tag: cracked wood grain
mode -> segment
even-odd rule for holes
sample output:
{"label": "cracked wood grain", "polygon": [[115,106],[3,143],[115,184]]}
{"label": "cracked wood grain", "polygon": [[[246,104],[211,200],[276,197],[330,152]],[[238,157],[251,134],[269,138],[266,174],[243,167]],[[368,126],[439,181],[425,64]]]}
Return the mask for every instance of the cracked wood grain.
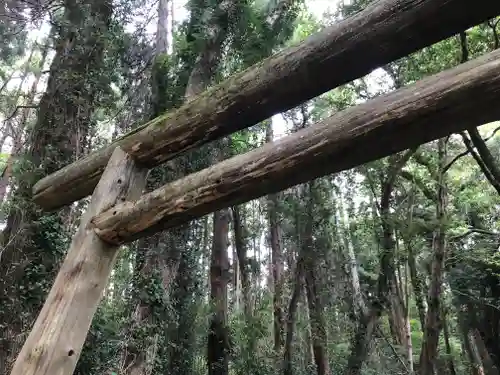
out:
{"label": "cracked wood grain", "polygon": [[157,231],[176,226],[214,211],[272,193],[315,178],[350,168],[448,135],[475,126],[497,120],[500,115],[500,108],[497,104],[500,93],[500,51],[495,51],[479,58],[391,93],[337,113],[323,121],[247,153],[233,157],[208,168],[175,181],[141,197],[136,203],[125,202],[93,218],[92,223],[100,237],[112,243],[128,242]]}
{"label": "cracked wood grain", "polygon": [[109,245],[100,239],[89,225],[91,218],[102,211],[114,206],[119,202],[137,199],[141,194],[146,183],[147,171],[136,164],[131,157],[117,147],[113,153],[95,190],[87,211],[83,216],[78,230],[73,238],[70,248],[40,313],[14,365],[11,375],[69,375],[73,373],[93,317],[114,264],[118,251],[118,247]]}

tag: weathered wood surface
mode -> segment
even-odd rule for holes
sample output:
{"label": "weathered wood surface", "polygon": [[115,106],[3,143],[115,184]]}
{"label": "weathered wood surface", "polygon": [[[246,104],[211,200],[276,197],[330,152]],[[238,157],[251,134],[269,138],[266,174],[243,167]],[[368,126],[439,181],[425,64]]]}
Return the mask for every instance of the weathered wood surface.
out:
{"label": "weathered wood surface", "polygon": [[131,157],[117,147],[112,155],[100,181],[96,188],[87,211],[81,220],[79,230],[75,235],[65,260],[43,307],[14,365],[11,375],[68,375],[73,373],[93,317],[116,259],[118,248],[103,242],[88,225],[92,217],[121,201],[137,199],[141,194],[146,182],[147,171],[138,167]]}
{"label": "weathered wood surface", "polygon": [[127,242],[159,230],[175,226],[219,209],[241,203],[334,172],[341,171],[450,134],[473,126],[499,119],[500,113],[498,99],[500,95],[500,51],[495,51],[475,60],[423,80],[415,84],[335,114],[326,120],[250,152],[237,156],[173,182],[143,196],[136,203],[124,202],[96,217],[91,221],[100,237],[113,243]]}
{"label": "weathered wood surface", "polygon": [[363,11],[308,38],[301,44],[286,49],[196,97],[176,111],[162,116],[146,124],[112,144],[42,179],[33,187],[34,201],[45,209],[53,209],[70,203],[88,195],[96,184],[114,148],[118,145],[128,153],[150,166],[157,165],[187,150],[255,124],[277,113],[291,108],[328,90],[363,76],[375,68],[409,54],[500,14],[500,1],[476,0],[471,7],[471,0],[379,0],[372,3]]}

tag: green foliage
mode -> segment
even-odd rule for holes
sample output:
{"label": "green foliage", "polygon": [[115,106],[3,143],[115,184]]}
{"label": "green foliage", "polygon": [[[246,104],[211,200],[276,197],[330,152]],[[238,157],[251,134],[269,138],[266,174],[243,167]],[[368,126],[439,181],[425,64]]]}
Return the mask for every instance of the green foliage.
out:
{"label": "green foliage", "polygon": [[[395,242],[395,264],[401,293],[408,298],[409,321],[414,363],[418,363],[424,335],[414,288],[406,266],[413,253],[425,300],[429,283],[436,230],[443,226],[447,236],[447,259],[441,300],[447,311],[451,350],[448,354],[442,338],[439,345],[439,369],[452,359],[459,375],[467,374],[467,359],[461,350],[463,335],[459,322],[462,306],[472,302],[481,332],[485,335],[500,305],[498,237],[496,231],[500,229],[499,198],[470,156],[461,157],[446,173],[446,218],[440,223],[436,218],[436,202],[423,192],[436,193],[438,164],[435,142],[421,147],[395,179],[388,220]],[[207,284],[211,227],[197,219],[171,244],[170,232],[139,250],[134,246],[123,248],[102,303],[97,312],[75,373],[85,375],[121,373],[125,349],[157,350],[153,362],[148,358],[151,374],[206,374],[207,334],[211,309]],[[294,270],[304,240],[309,201],[313,204],[312,244],[327,339],[326,351],[332,374],[345,372],[357,323],[353,313],[351,278],[347,252],[350,245],[354,253],[362,292],[367,304],[376,291],[380,269],[381,225],[379,205],[389,162],[383,159],[279,193],[278,213],[284,260],[284,297],[281,303],[286,315],[290,297],[296,283]],[[142,122],[181,105],[188,79],[204,43],[211,17],[220,8],[219,0],[189,0],[187,7],[191,17],[176,28],[173,40],[174,54],[151,57],[153,48],[148,36],[139,31],[129,32],[125,23],[134,9],[145,5],[141,2],[120,2],[107,32],[97,35],[90,29],[87,37],[107,41],[102,63],[91,73],[62,69],[57,76],[62,85],[74,85],[75,91],[60,103],[82,104],[82,92],[94,92],[92,113],[85,124],[85,150],[98,147],[110,137],[97,135],[98,124],[106,132],[113,124],[117,135]],[[29,200],[31,186],[38,176],[63,165],[73,157],[73,148],[61,156],[60,144],[48,144],[40,161],[21,156],[15,162],[13,187],[17,190],[2,207],[3,213],[15,221],[27,212],[25,231],[19,233],[28,243],[20,243],[29,251],[9,253],[10,264],[24,264],[18,271],[22,282],[12,283],[1,277],[0,329],[9,328],[9,316],[14,315],[21,326],[28,327],[46,296],[75,224],[67,225],[69,212],[42,214]],[[241,286],[233,279],[229,293],[232,308],[228,315],[231,347],[230,374],[276,375],[282,363],[282,353],[274,353],[273,322],[273,301],[269,247],[264,240],[270,233],[265,200],[256,200],[241,206],[245,221],[248,271],[251,283],[251,315],[241,307]],[[237,22],[230,24],[218,76],[222,78],[259,61],[283,46],[296,43],[330,22],[313,17],[300,0],[271,25],[268,21],[279,1],[239,1]],[[390,89],[406,85],[459,63],[463,59],[459,37],[450,38],[382,68],[385,86],[372,91],[373,75],[327,92],[304,106],[305,119],[298,108],[285,114],[294,131]],[[150,189],[184,174],[204,168],[212,162],[214,149],[228,144],[227,156],[245,153],[263,144],[269,120],[233,134],[229,142],[201,147],[178,160],[178,172],[159,167],[151,172]],[[386,375],[404,372],[405,347],[396,344],[392,324],[384,314],[362,374]],[[310,313],[303,289],[298,305],[292,346],[294,374],[303,375],[316,373],[311,346]],[[0,47],[0,78],[6,79],[24,51],[23,33],[16,41],[10,35],[16,24],[0,25],[0,35],[5,36],[5,47]],[[495,46],[493,27],[483,24],[467,31],[469,59],[483,54]],[[165,290],[163,268],[147,269],[145,262],[154,258],[168,259],[173,251],[179,251],[179,271],[169,290]],[[49,122],[28,125],[28,129],[50,138],[62,118],[48,114]],[[352,1],[340,8],[341,18],[357,12],[370,1]],[[449,160],[465,151],[459,136],[448,139]],[[6,113],[18,104],[13,92],[0,97],[0,111]],[[55,20],[62,26],[88,29],[88,24],[72,25],[59,11]],[[148,309],[148,318],[138,323],[134,315],[138,306]],[[498,136],[487,143],[494,157],[498,160]],[[236,275],[236,254],[232,252],[232,275]],[[0,154],[0,167],[4,166],[9,154]],[[230,234],[230,251],[234,246],[234,234]],[[55,34],[47,42],[58,42]],[[483,232],[467,233],[476,228]]]}
{"label": "green foliage", "polygon": [[75,371],[76,375],[96,375],[106,373],[118,363],[120,359],[121,349],[119,333],[123,323],[121,315],[123,312],[108,305],[101,305],[95,315],[87,338]]}
{"label": "green foliage", "polygon": [[261,300],[251,317],[245,317],[241,311],[233,315],[230,326],[231,328],[231,335],[233,343],[231,357],[234,373],[240,375],[246,374],[257,375],[274,374],[273,360],[274,356],[272,344],[269,339],[271,336],[271,325],[266,322],[272,322],[272,301],[269,294]]}
{"label": "green foliage", "polygon": [[[295,21],[299,13],[303,1],[295,1],[286,12],[281,12],[277,2],[271,0],[265,4],[257,2],[243,2],[238,23],[232,25],[231,44],[233,56],[230,58],[235,60],[236,66],[246,67],[255,63],[270,55],[273,51],[287,42],[293,34],[295,29],[296,23]],[[269,22],[270,19],[274,21]]]}

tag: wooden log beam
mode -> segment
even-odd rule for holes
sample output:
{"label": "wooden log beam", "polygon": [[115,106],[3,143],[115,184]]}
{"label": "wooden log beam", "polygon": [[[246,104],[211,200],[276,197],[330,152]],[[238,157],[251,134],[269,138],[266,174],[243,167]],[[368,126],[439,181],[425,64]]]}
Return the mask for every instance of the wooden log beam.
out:
{"label": "wooden log beam", "polygon": [[275,114],[289,109],[326,91],[361,77],[379,66],[400,58],[500,14],[500,1],[478,0],[471,7],[471,0],[381,0],[373,2],[364,10],[308,38],[300,44],[286,49],[201,94],[177,110],[159,117],[123,137],[112,144],[40,180],[33,188],[34,201],[45,209],[53,209],[87,196],[95,186],[114,148],[118,145],[138,160],[151,167],[173,158],[187,150],[253,125]]}
{"label": "wooden log beam", "polygon": [[391,93],[337,113],[323,121],[245,154],[239,155],[203,170],[180,179],[143,196],[135,203],[127,202],[121,203],[92,219],[92,223],[100,237],[112,243],[119,243],[131,241],[150,233],[175,226],[217,210],[263,196],[324,175],[343,170],[407,149],[470,127],[497,120],[500,116],[500,54],[499,50]]}
{"label": "wooden log beam", "polygon": [[116,148],[113,153],[99,183],[96,188],[87,211],[82,218],[79,230],[75,235],[65,260],[43,307],[14,365],[11,375],[69,375],[73,373],[94,315],[116,258],[118,247],[109,245],[101,240],[89,226],[89,222],[93,216],[121,201],[139,198],[145,185],[147,170],[138,167],[131,157],[124,153],[120,148]]}

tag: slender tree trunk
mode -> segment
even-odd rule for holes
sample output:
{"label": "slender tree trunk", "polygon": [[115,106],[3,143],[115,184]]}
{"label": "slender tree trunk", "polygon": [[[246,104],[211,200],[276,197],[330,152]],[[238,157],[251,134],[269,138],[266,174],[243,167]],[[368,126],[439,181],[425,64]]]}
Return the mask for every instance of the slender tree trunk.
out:
{"label": "slender tree trunk", "polygon": [[493,361],[481,335],[478,329],[473,328],[470,333],[471,337],[473,340],[476,350],[477,350],[485,371],[485,375],[498,375],[499,372]]}
{"label": "slender tree trunk", "polygon": [[362,366],[366,361],[370,352],[369,347],[372,341],[376,328],[377,328],[382,311],[381,309],[372,308],[366,316],[361,317],[358,323],[354,337],[346,369],[343,375],[357,375],[361,374]]}
{"label": "slender tree trunk", "polygon": [[442,319],[443,323],[443,332],[447,357],[446,362],[447,360],[447,364],[449,375],[457,375],[457,374],[453,360],[453,354],[451,348],[449,331],[446,311],[444,308],[442,313],[443,317]]}
{"label": "slender tree trunk", "polygon": [[461,327],[462,333],[462,341],[466,352],[469,358],[471,369],[471,375],[485,375],[485,373],[480,355],[472,337],[469,334],[467,327],[465,329]]}
{"label": "slender tree trunk", "polygon": [[[268,196],[268,214],[271,251],[272,271],[274,291],[273,296],[273,312],[274,322],[273,326],[274,332],[274,351],[279,356],[282,352],[284,341],[284,326],[283,297],[283,271],[284,265],[282,243],[282,234],[278,216],[279,194],[273,194]],[[272,122],[267,126],[266,141],[270,143],[273,139],[272,126]]]}
{"label": "slender tree trunk", "polygon": [[303,287],[304,267],[304,258],[300,256],[296,263],[294,278],[294,285],[288,308],[286,323],[286,335],[284,347],[283,368],[283,375],[293,375],[294,373],[293,369],[292,348],[293,339],[295,327],[298,304]]}
{"label": "slender tree trunk", "polygon": [[283,347],[284,329],[284,314],[282,305],[283,301],[283,256],[282,251],[281,228],[278,221],[277,209],[279,197],[278,195],[272,195],[268,197],[269,207],[269,217],[271,244],[272,267],[273,283],[274,287],[273,302],[274,328],[274,349],[276,353],[281,353]]}
{"label": "slender tree trunk", "polygon": [[308,183],[308,202],[306,208],[306,220],[302,242],[303,247],[301,251],[305,258],[305,278],[307,295],[307,299],[309,310],[311,331],[313,343],[313,352],[318,375],[326,375],[330,374],[330,370],[327,351],[327,341],[326,326],[323,315],[323,309],[320,294],[320,281],[318,280],[317,251],[314,247],[313,233],[314,229],[314,197],[313,199],[316,181]]}
{"label": "slender tree trunk", "polygon": [[229,210],[217,211],[214,215],[214,235],[212,248],[211,267],[210,271],[211,293],[210,298],[213,311],[210,321],[207,358],[208,370],[209,375],[228,375],[229,347],[229,336],[227,324],[227,286],[229,281],[229,263],[227,255],[229,223]]}
{"label": "slender tree trunk", "polygon": [[252,316],[250,280],[249,267],[248,269],[247,246],[248,237],[241,216],[240,207],[237,206],[233,208],[233,216],[235,239],[235,245],[240,274],[242,294],[243,296],[244,312],[247,319]]}
{"label": "slender tree trunk", "polygon": [[[238,312],[240,311],[242,290],[241,289],[241,275],[236,244],[232,246],[233,253],[232,251],[232,262],[233,284],[233,296],[234,310]],[[234,219],[234,213],[233,216],[233,226],[235,242],[236,242],[236,223]]]}
{"label": "slender tree trunk", "polygon": [[428,293],[427,301],[428,309],[426,317],[424,335],[420,360],[420,371],[421,375],[434,375],[436,370],[436,363],[439,338],[442,323],[441,320],[441,297],[446,249],[446,236],[445,227],[447,196],[444,169],[446,161],[446,139],[439,139],[438,146],[439,168],[437,186],[438,197],[436,215],[438,223],[438,227],[435,233],[434,244],[434,252],[432,264],[431,280]]}
{"label": "slender tree trunk", "polygon": [[476,351],[479,357],[486,375],[499,375],[499,371],[491,355],[495,355],[498,353],[491,353],[487,347],[483,336],[478,328],[480,324],[476,315],[476,308],[470,301],[466,301],[466,310],[462,312],[464,317],[464,321],[466,325],[470,339],[473,344],[473,347]]}
{"label": "slender tree trunk", "polygon": [[417,269],[415,257],[414,250],[412,245],[407,243],[408,255],[408,265],[410,276],[412,286],[415,298],[415,301],[417,308],[421,325],[422,331],[424,330],[425,324],[426,309],[425,302],[423,295],[423,283]]}
{"label": "slender tree trunk", "polygon": [[393,155],[389,160],[389,165],[386,178],[382,185],[381,193],[380,208],[382,232],[381,242],[382,248],[379,256],[380,268],[377,287],[377,294],[366,314],[363,314],[360,318],[354,335],[345,375],[360,375],[363,364],[369,356],[369,347],[380,318],[383,312],[390,303],[391,284],[395,278],[394,256],[395,248],[392,229],[389,218],[391,198],[395,182],[402,169],[409,159],[415,153],[415,149],[411,149],[400,155]]}
{"label": "slender tree trunk", "polygon": [[491,153],[487,146],[485,142],[481,137],[477,128],[472,128],[467,131],[475,148],[477,149],[478,153],[488,170],[495,180],[497,184],[500,184],[500,169],[497,165],[497,162]]}
{"label": "slender tree trunk", "polygon": [[[134,311],[131,321],[131,326],[127,328],[127,345],[123,354],[123,365],[126,375],[146,375],[148,364],[154,363],[154,358],[149,358],[148,353],[153,353],[152,347],[156,341],[157,333],[150,329],[146,335],[146,340],[142,339],[141,330],[160,324],[153,316],[153,304],[149,295],[144,299],[142,292],[146,287],[146,283],[157,274],[165,293],[169,293],[170,286],[176,276],[180,261],[180,248],[173,231],[141,239],[138,243],[138,255],[141,259],[135,273],[134,283],[135,303]],[[163,60],[168,53],[169,45],[167,27],[169,20],[169,0],[159,0],[157,9],[158,15],[156,39],[155,61],[152,76],[152,101],[150,109],[151,116],[156,116],[163,112],[168,104],[165,97]],[[156,180],[160,180],[163,175],[157,170],[153,170],[148,177],[148,190],[154,189]],[[161,246],[166,244],[166,249]],[[160,270],[159,274],[154,272]]]}
{"label": "slender tree trunk", "polygon": [[485,370],[479,349],[477,345],[476,346],[476,341],[473,333],[466,333],[466,337],[471,349],[471,354],[473,358],[473,369],[474,375],[486,375],[487,373]]}
{"label": "slender tree trunk", "polygon": [[408,362],[409,375],[413,375],[414,371],[413,352],[413,347],[411,326],[410,317],[410,293],[408,271],[408,266],[409,265],[405,264],[405,311],[406,333],[406,337],[407,349],[406,353]]}
{"label": "slender tree trunk", "polygon": [[[7,118],[3,121],[4,129],[4,133],[2,137],[2,142],[1,146],[2,148],[7,137],[11,135],[13,142],[12,148],[4,169],[2,172],[0,179],[0,202],[3,202],[10,179],[12,170],[12,166],[14,159],[14,155],[20,152],[22,145],[22,132],[21,121],[17,127],[14,123],[20,111],[26,112],[27,108],[19,109],[20,101],[21,95],[23,92],[23,86],[30,72],[32,59],[36,46],[31,49],[27,62],[24,65],[23,73],[20,79],[20,81],[13,100],[14,106],[11,113],[6,116]],[[28,104],[33,101],[28,99]]]}
{"label": "slender tree trunk", "polygon": [[362,292],[359,277],[359,271],[355,253],[351,238],[350,225],[349,218],[342,203],[344,199],[340,190],[339,192],[337,201],[338,215],[341,217],[337,224],[337,234],[339,238],[343,238],[343,242],[346,249],[346,259],[349,269],[349,280],[351,288],[352,298],[353,312],[356,319],[359,319],[367,313],[367,307]]}
{"label": "slender tree trunk", "polygon": [[[300,352],[304,352],[301,368],[305,371],[310,373],[309,369],[316,368],[315,362],[314,343],[313,335],[310,324],[303,328],[305,328],[302,334],[303,336],[303,341],[301,339],[302,347]],[[303,312],[304,320],[311,321],[311,316],[309,307],[307,303],[303,303],[301,311]],[[307,287],[305,284],[301,295],[304,296],[304,302],[307,302]]]}
{"label": "slender tree trunk", "polygon": [[407,335],[405,313],[406,308],[403,301],[398,289],[396,285],[398,282],[396,278],[393,278],[391,285],[391,292],[389,297],[390,301],[389,315],[390,327],[395,344],[400,346],[404,348],[408,348]]}
{"label": "slender tree trunk", "polygon": [[414,373],[413,351],[413,346],[411,332],[411,328],[409,312],[407,312],[406,321],[407,344],[407,349],[406,353],[408,362],[408,368],[410,375]]}
{"label": "slender tree trunk", "polygon": [[170,19],[169,13],[170,9],[169,3],[174,1],[172,0],[159,0],[158,5],[158,17],[156,37],[156,51],[157,55],[169,53],[169,35],[168,31]]}
{"label": "slender tree trunk", "polygon": [[306,266],[305,274],[307,297],[310,317],[312,341],[314,357],[318,375],[326,375],[330,374],[330,370],[327,349],[327,337],[324,318],[322,312],[321,304],[319,295],[318,281],[315,275],[316,270],[311,264]]}
{"label": "slender tree trunk", "polygon": [[[38,86],[46,60],[48,52],[48,45],[45,45],[42,50],[41,58],[38,66],[38,70],[35,74],[34,80],[30,90],[27,96],[25,105],[26,107],[21,109],[21,116],[15,129],[11,129],[11,135],[13,139],[13,145],[5,167],[0,178],[0,202],[3,202],[12,174],[12,168],[15,160],[22,148],[22,143],[23,139],[22,136],[32,109],[28,107],[34,106],[34,101],[37,91]],[[3,146],[3,141],[1,146]]]}

